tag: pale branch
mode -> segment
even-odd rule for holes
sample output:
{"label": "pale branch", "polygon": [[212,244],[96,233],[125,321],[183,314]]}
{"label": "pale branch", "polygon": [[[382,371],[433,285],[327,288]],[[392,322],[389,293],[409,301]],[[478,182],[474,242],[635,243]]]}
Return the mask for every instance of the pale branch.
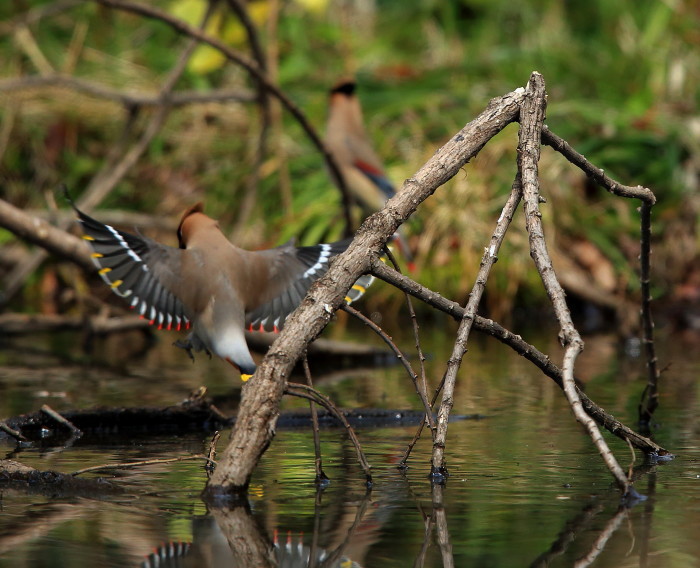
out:
{"label": "pale branch", "polygon": [[124,0],[94,0],[98,3],[112,8],[129,12],[162,22],[184,35],[192,38],[217,50],[227,59],[243,68],[272,95],[279,100],[282,105],[289,112],[302,128],[311,141],[323,155],[325,161],[338,185],[342,195],[346,211],[349,212],[349,205],[352,201],[344,178],[335,160],[316,130],[298,106],[288,97],[280,89],[253,60],[233,49],[221,41],[191,26],[182,20],[178,19],[163,11],[145,4]]}
{"label": "pale branch", "polygon": [[[85,94],[94,97],[116,102],[128,108],[137,107],[155,107],[163,104],[160,94],[152,95],[111,89],[101,84],[68,75],[57,73],[43,76],[26,76],[18,78],[7,79],[0,81],[0,92],[12,92],[51,87],[67,89]],[[220,89],[206,92],[194,91],[187,91],[173,92],[167,102],[173,108],[183,106],[216,102],[226,103],[231,102],[254,102],[257,97],[250,91],[239,89]]]}
{"label": "pale branch", "polygon": [[452,353],[448,361],[444,379],[444,388],[441,403],[438,411],[437,430],[434,438],[431,462],[431,476],[435,482],[444,482],[448,472],[444,457],[444,453],[448,428],[449,416],[452,409],[454,390],[457,378],[457,373],[467,349],[468,340],[479,305],[491,270],[497,260],[497,256],[513,216],[521,199],[522,190],[519,173],[512,184],[510,193],[497,222],[488,247],[484,251],[479,270],[461,319]]}
{"label": "pale branch", "polygon": [[647,360],[648,381],[639,406],[639,419],[641,424],[647,427],[658,404],[658,383],[660,376],[654,341],[654,325],[651,310],[650,273],[651,238],[651,210],[657,199],[650,189],[640,186],[632,187],[621,184],[605,174],[603,170],[594,166],[581,154],[575,150],[564,140],[543,126],[542,131],[542,141],[560,153],[605,189],[614,194],[622,197],[638,199],[643,202],[640,211],[641,234],[640,257],[640,276],[642,307],[641,312],[643,339]]}
{"label": "pale branch", "polygon": [[[372,481],[371,468],[365,456],[360,443],[352,427],[343,414],[328,397],[324,395],[310,386],[298,383],[288,382],[286,385],[285,392],[290,395],[295,396],[316,402],[323,407],[342,424],[355,448],[357,455],[358,461],[365,474],[368,487],[371,487]],[[240,420],[240,414],[238,420]]]}
{"label": "pale branch", "polygon": [[6,424],[4,420],[0,420],[0,430],[1,430],[13,438],[18,442],[29,442],[29,440],[24,436],[19,431],[12,428]]}
{"label": "pale branch", "polygon": [[384,208],[367,219],[346,251],[335,259],[325,276],[312,286],[299,308],[286,320],[284,328],[269,350],[255,374],[243,387],[240,414],[229,443],[206,490],[209,495],[227,495],[246,491],[254,468],[272,439],[285,384],[297,360],[303,351],[328,323],[333,313],[344,301],[345,295],[357,278],[368,271],[371,257],[379,252],[401,224],[440,186],[456,174],[494,136],[517,118],[524,92],[522,88],[491,101],[485,110],[440,148],[414,176],[405,181],[401,190],[387,202]]}
{"label": "pale branch", "polygon": [[598,535],[596,539],[592,544],[587,554],[580,558],[573,564],[573,568],[586,568],[594,563],[595,561],[604,550],[609,540],[628,517],[630,509],[628,506],[621,505],[614,516],[608,521],[603,529]]}
{"label": "pale branch", "polygon": [[[141,213],[118,209],[101,209],[99,213],[100,221],[108,225],[139,229],[155,229],[174,234],[178,226],[178,218],[153,214]],[[58,225],[67,226],[75,220],[76,216],[72,209],[66,209],[51,211],[36,209],[24,209],[24,214],[46,220]]]}
{"label": "pale branch", "polygon": [[431,489],[432,495],[432,504],[433,508],[432,515],[435,519],[436,538],[440,551],[443,568],[455,568],[455,563],[447,521],[447,516],[445,507],[443,494],[445,490],[440,484],[433,484]]}
{"label": "pale branch", "polygon": [[[562,370],[551,361],[549,357],[525,341],[520,336],[513,333],[494,321],[478,315],[474,319],[474,329],[491,336],[509,347],[532,363],[555,382],[559,387],[563,388]],[[371,263],[371,271],[373,275],[452,317],[458,322],[463,318],[464,310],[459,304],[448,299],[386,266],[379,258],[375,256]],[[612,434],[625,441],[629,440],[635,447],[649,456],[671,456],[670,452],[649,439],[633,431],[596,404],[584,393],[577,388],[578,395],[587,413]]]}
{"label": "pale branch", "polygon": [[525,215],[525,222],[530,242],[530,253],[552,304],[561,329],[560,337],[565,350],[562,376],[565,395],[577,420],[584,426],[623,493],[627,494],[630,489],[630,483],[601,434],[595,422],[584,410],[575,385],[574,376],[575,361],[584,347],[583,342],[572,321],[570,312],[566,303],[564,291],[556,277],[547,248],[539,207],[539,191],[538,164],[540,156],[542,126],[545,118],[546,96],[544,80],[539,73],[533,71],[527,89],[528,94],[521,108],[518,154],[518,170],[521,177]]}
{"label": "pale branch", "polygon": [[72,423],[60,414],[54,410],[48,405],[44,404],[41,408],[41,412],[47,415],[53,420],[59,424],[69,429],[75,437],[82,437],[83,432]]}
{"label": "pale branch", "polygon": [[340,308],[353,316],[359,320],[381,338],[393,352],[404,368],[412,381],[415,389],[424,407],[426,419],[428,420],[431,430],[435,429],[434,419],[432,413],[432,408],[420,386],[418,377],[407,358],[389,336],[385,333],[383,329],[356,309],[346,304]]}
{"label": "pale branch", "polygon": [[50,224],[44,219],[29,215],[20,209],[1,199],[0,200],[0,226],[10,231],[23,240],[41,247],[46,251],[58,256],[69,259],[88,271],[94,271],[95,267],[87,248],[81,239]]}

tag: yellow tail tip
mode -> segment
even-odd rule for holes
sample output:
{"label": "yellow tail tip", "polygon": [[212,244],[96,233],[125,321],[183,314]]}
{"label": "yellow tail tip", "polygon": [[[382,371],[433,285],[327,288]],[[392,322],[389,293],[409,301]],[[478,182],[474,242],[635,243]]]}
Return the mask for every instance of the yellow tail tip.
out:
{"label": "yellow tail tip", "polygon": [[243,382],[247,382],[252,376],[251,374],[241,374],[241,379]]}

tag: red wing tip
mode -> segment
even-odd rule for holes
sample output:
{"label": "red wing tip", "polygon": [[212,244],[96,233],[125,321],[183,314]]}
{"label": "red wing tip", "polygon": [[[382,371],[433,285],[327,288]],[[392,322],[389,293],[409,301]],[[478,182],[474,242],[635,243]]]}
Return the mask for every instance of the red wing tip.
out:
{"label": "red wing tip", "polygon": [[416,263],[411,261],[407,263],[407,265],[409,272],[414,273],[416,270]]}
{"label": "red wing tip", "polygon": [[273,328],[273,332],[275,333],[279,333],[280,331],[280,329],[275,325]]}
{"label": "red wing tip", "polygon": [[360,160],[356,160],[355,165],[358,169],[369,172],[375,175],[384,177],[384,173],[380,170]]}

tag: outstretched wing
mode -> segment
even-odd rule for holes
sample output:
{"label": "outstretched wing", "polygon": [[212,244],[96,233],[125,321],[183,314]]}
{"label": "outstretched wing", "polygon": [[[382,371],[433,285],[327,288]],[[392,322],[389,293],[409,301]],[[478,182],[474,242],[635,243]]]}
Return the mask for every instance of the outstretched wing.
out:
{"label": "outstretched wing", "polygon": [[172,291],[182,260],[182,250],[160,244],[146,237],[132,234],[115,229],[96,220],[84,213],[72,203],[84,231],[83,237],[93,250],[92,257],[93,261],[98,268],[98,273],[105,282],[116,294],[124,298],[137,313],[159,328],[174,329],[186,329],[191,326],[183,304]]}
{"label": "outstretched wing", "polygon": [[[339,242],[305,247],[295,247],[288,244],[272,250],[260,251],[256,254],[267,256],[266,260],[271,268],[269,274],[269,292],[260,304],[246,313],[246,325],[250,331],[279,331],[283,326],[287,316],[299,306],[312,284],[327,272],[330,259],[346,249],[352,239],[347,239]],[[348,304],[362,296],[374,279],[371,275],[364,275],[354,284],[345,299]]]}

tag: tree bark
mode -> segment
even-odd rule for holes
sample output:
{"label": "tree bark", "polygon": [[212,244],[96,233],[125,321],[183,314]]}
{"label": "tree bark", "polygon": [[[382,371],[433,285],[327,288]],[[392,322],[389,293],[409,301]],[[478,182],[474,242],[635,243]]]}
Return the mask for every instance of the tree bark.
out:
{"label": "tree bark", "polygon": [[456,174],[490,139],[518,117],[520,106],[526,93],[521,88],[504,96],[493,99],[485,110],[435,153],[431,159],[411,178],[405,181],[400,191],[388,201],[384,208],[367,219],[346,251],[333,262],[327,274],[313,286],[300,306],[287,320],[284,329],[269,351],[254,376],[243,388],[240,413],[228,446],[223,454],[206,490],[210,494],[226,495],[246,491],[253,471],[261,456],[272,440],[279,411],[279,403],[292,367],[308,345],[330,321],[331,316],[344,300],[345,294],[359,276],[370,270],[370,257],[379,251],[402,223],[440,186]]}

